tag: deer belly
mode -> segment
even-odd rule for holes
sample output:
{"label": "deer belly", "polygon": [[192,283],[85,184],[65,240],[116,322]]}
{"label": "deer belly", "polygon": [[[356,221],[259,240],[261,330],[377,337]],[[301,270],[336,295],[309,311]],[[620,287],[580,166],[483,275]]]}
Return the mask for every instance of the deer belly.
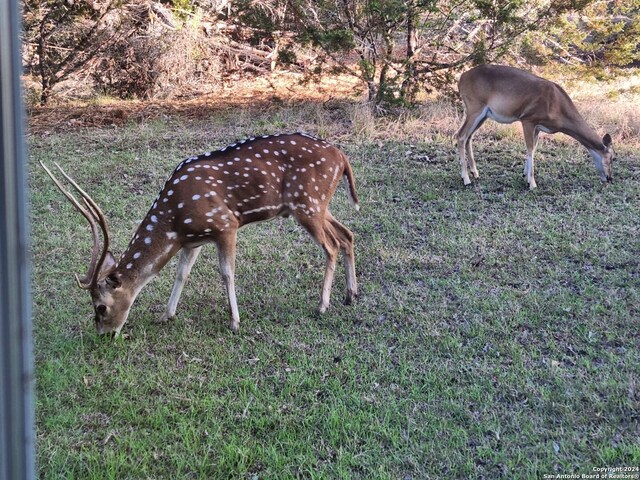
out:
{"label": "deer belly", "polygon": [[499,123],[506,124],[510,124],[520,119],[512,115],[506,115],[488,108],[487,117]]}

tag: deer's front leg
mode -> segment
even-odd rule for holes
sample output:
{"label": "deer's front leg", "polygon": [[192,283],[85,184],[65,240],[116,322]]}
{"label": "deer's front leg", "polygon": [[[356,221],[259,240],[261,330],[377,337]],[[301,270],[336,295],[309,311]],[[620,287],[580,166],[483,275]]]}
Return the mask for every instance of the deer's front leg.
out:
{"label": "deer's front leg", "polygon": [[237,303],[235,288],[235,282],[234,278],[235,274],[236,235],[236,231],[233,230],[220,237],[217,243],[220,271],[227,292],[228,302],[232,317],[230,327],[234,332],[239,330],[239,313]]}
{"label": "deer's front leg", "polygon": [[479,179],[479,174],[473,153],[472,138],[470,136],[466,144],[466,154],[468,166],[470,171],[475,179]]}
{"label": "deer's front leg", "polygon": [[534,156],[537,145],[539,131],[536,125],[526,122],[522,122],[527,152],[527,157],[524,170],[524,176],[526,177],[530,190],[534,190],[537,186],[534,175]]}
{"label": "deer's front leg", "polygon": [[200,252],[202,247],[197,247],[193,248],[183,247],[180,253],[176,274],[176,278],[166,310],[160,320],[161,322],[165,322],[175,317],[177,306],[185,283],[196,260]]}

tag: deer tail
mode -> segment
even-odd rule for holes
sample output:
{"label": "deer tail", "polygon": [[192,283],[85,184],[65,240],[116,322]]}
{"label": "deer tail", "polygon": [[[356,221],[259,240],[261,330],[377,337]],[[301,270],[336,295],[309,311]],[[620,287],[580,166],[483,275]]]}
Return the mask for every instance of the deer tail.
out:
{"label": "deer tail", "polygon": [[343,178],[345,183],[345,187],[349,201],[353,206],[358,212],[360,208],[358,201],[355,185],[355,181],[352,169],[347,157],[343,153],[344,165]]}

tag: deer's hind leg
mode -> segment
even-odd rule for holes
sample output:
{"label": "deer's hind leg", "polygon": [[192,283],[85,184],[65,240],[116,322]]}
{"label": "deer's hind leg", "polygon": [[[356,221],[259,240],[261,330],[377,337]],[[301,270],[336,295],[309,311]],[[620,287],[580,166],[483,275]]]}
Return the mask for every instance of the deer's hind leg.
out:
{"label": "deer's hind leg", "polygon": [[358,295],[358,289],[355,268],[354,237],[353,233],[346,227],[334,218],[331,213],[327,210],[327,220],[329,224],[333,229],[334,235],[338,241],[343,255],[343,262],[345,270],[346,280],[346,291],[345,304],[351,304]]}
{"label": "deer's hind leg", "polygon": [[239,330],[239,312],[236,295],[235,286],[235,269],[236,243],[237,233],[236,229],[230,229],[219,236],[216,242],[216,247],[217,245],[220,272],[226,289],[231,316],[230,328],[235,332]]}
{"label": "deer's hind leg", "polygon": [[468,138],[466,145],[466,154],[467,162],[470,171],[474,178],[477,179],[479,178],[479,174],[475,160],[472,146],[473,134]]}
{"label": "deer's hind leg", "polygon": [[473,106],[465,105],[466,114],[465,119],[457,134],[457,140],[458,150],[461,166],[461,176],[465,185],[469,185],[471,181],[468,174],[468,167],[475,178],[479,178],[479,174],[473,153],[472,142],[472,138],[476,130],[486,121],[487,115],[487,109],[479,107],[475,109]]}
{"label": "deer's hind leg", "polygon": [[338,251],[340,246],[334,229],[324,215],[319,215],[311,216],[296,214],[296,219],[301,226],[309,233],[314,240],[323,250],[325,257],[325,267],[321,295],[321,299],[318,308],[318,313],[324,313],[330,305],[330,297],[335,271]]}

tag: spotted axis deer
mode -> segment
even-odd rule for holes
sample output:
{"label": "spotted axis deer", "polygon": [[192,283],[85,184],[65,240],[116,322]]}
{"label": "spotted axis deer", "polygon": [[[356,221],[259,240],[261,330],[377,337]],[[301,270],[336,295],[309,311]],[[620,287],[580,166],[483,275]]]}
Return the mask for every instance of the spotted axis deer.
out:
{"label": "spotted axis deer", "polygon": [[518,121],[522,123],[527,152],[524,174],[531,190],[537,187],[534,175],[534,154],[540,132],[551,133],[561,132],[572,137],[585,146],[593,158],[602,183],[612,180],[612,163],[615,157],[611,136],[607,134],[601,139],[593,128],[587,124],[576,108],[569,96],[559,85],[525,71],[513,67],[497,65],[480,65],[462,74],[458,84],[459,92],[465,105],[466,117],[457,134],[458,149],[461,165],[461,175],[465,185],[471,184],[467,169],[468,166],[475,178],[479,177],[472,147],[472,137],[477,129],[489,118],[501,123],[509,124]]}
{"label": "spotted axis deer", "polygon": [[[319,312],[324,313],[328,307],[338,251],[342,250],[346,276],[346,304],[351,303],[357,295],[353,233],[332,216],[327,207],[339,182],[343,177],[350,202],[358,209],[353,173],[347,158],[339,149],[320,139],[301,133],[292,133],[252,138],[203,155],[190,157],[178,164],[163,186],[120,259],[116,261],[109,249],[110,238],[104,214],[87,193],[56,164],[61,173],[81,197],[82,203],[69,192],[43,163],[43,168],[80,213],[89,221],[93,236],[93,246],[89,270],[83,278],[76,277],[78,285],[90,292],[95,314],[95,324],[99,334],[111,332],[118,334],[126,321],[132,304],[143,287],[152,280],[173,256],[180,251],[176,279],[162,321],[173,318],[185,281],[204,244],[216,243],[220,270],[226,289],[231,315],[231,330],[238,331],[239,317],[234,281],[237,230],[247,224],[292,215],[324,251],[326,261]],[[100,231],[103,237],[100,249]]]}

